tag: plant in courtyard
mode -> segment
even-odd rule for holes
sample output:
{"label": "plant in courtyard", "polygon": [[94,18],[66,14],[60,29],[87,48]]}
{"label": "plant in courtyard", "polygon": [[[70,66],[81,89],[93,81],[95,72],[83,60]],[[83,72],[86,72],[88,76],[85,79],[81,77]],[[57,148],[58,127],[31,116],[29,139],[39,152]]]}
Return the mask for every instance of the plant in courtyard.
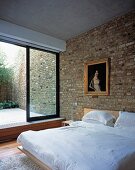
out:
{"label": "plant in courtyard", "polygon": [[7,67],[6,64],[5,60],[6,62],[6,55],[2,50],[1,48],[0,50],[0,84],[4,84],[8,83],[11,78],[12,74],[12,69]]}
{"label": "plant in courtyard", "polygon": [[0,109],[4,109],[13,108],[19,108],[19,107],[18,103],[11,101],[3,101],[5,102],[0,102]]}

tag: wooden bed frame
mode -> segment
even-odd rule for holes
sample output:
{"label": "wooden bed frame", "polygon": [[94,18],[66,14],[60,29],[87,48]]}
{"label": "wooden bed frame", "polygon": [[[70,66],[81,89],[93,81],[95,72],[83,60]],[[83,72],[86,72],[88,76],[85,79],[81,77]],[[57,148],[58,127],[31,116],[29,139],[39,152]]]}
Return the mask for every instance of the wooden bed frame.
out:
{"label": "wooden bed frame", "polygon": [[[22,147],[23,146],[18,146],[17,148],[25,154],[32,160],[36,163],[44,170],[53,170],[49,167],[47,167],[49,166],[45,164],[33,155]],[[106,111],[111,114],[115,116],[117,118],[119,115],[119,111],[113,111],[107,110],[103,110],[101,111]],[[89,112],[93,110],[96,110],[94,109],[88,108],[84,108],[84,112],[83,112],[82,116]]]}
{"label": "wooden bed frame", "polygon": [[53,170],[50,168],[45,164],[38,159],[33,155],[22,147],[23,146],[18,146],[17,148],[30,158],[30,159],[36,163],[44,170]]}
{"label": "wooden bed frame", "polygon": [[[84,115],[89,112],[94,110],[98,110],[96,109],[89,108],[85,108],[84,107],[83,112],[77,113],[75,115],[75,120],[81,120]],[[117,119],[119,115],[119,111],[105,110],[97,109],[101,111],[106,111],[106,112],[111,114]]]}
{"label": "wooden bed frame", "polygon": [[[106,112],[111,114],[116,118],[118,118],[119,115],[119,111],[105,110],[99,110],[102,111],[106,111]],[[83,115],[84,115],[89,112],[97,109],[85,108],[84,107]]]}

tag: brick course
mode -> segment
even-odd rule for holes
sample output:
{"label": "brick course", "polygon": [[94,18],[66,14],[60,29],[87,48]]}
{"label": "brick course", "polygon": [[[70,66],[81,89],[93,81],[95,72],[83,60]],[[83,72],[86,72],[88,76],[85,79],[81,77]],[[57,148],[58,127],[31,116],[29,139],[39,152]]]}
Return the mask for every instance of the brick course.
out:
{"label": "brick course", "polygon": [[[82,112],[84,107],[87,107],[99,109],[122,110],[133,111],[135,112],[135,11],[132,11],[122,16],[115,18],[109,22],[80,35],[67,41],[67,51],[60,53],[60,104],[61,116],[65,117],[68,119],[74,118],[76,113]],[[99,97],[85,96],[84,93],[84,63],[88,61],[97,60],[104,58],[110,58],[110,96],[97,96]]]}

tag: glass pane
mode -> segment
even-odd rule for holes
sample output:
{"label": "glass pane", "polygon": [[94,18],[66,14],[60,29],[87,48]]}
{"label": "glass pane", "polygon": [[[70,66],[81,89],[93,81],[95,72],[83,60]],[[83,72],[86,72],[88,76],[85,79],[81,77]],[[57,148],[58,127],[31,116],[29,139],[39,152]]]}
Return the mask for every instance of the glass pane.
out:
{"label": "glass pane", "polygon": [[52,115],[56,115],[56,55],[48,52],[32,49],[30,49],[30,117],[45,116]]}
{"label": "glass pane", "polygon": [[26,122],[26,48],[12,44],[7,43],[3,42],[0,42],[0,125],[8,125],[8,126],[14,123]]}

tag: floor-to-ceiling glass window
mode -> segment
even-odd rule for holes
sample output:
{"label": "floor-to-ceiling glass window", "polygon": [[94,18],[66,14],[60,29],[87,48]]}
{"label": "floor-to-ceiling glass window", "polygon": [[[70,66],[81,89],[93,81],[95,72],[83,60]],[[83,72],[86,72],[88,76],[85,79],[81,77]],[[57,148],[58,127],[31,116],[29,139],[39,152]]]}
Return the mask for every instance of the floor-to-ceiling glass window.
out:
{"label": "floor-to-ceiling glass window", "polygon": [[4,126],[12,124],[14,124],[22,122],[26,122],[26,48],[21,46],[4,42],[0,42],[0,125]]}
{"label": "floor-to-ceiling glass window", "polygon": [[23,46],[5,42],[0,41],[0,125],[3,125],[23,122],[50,118],[54,118],[59,116],[59,57],[58,53],[51,52],[33,48],[28,46]]}
{"label": "floor-to-ceiling glass window", "polygon": [[56,53],[47,52],[42,50],[30,48],[28,53],[29,57],[29,70],[28,68],[29,74],[29,100],[29,107],[28,120],[42,119],[47,118],[58,117],[58,112],[57,97],[58,93],[57,83],[58,73],[57,69],[58,65],[58,61]]}

